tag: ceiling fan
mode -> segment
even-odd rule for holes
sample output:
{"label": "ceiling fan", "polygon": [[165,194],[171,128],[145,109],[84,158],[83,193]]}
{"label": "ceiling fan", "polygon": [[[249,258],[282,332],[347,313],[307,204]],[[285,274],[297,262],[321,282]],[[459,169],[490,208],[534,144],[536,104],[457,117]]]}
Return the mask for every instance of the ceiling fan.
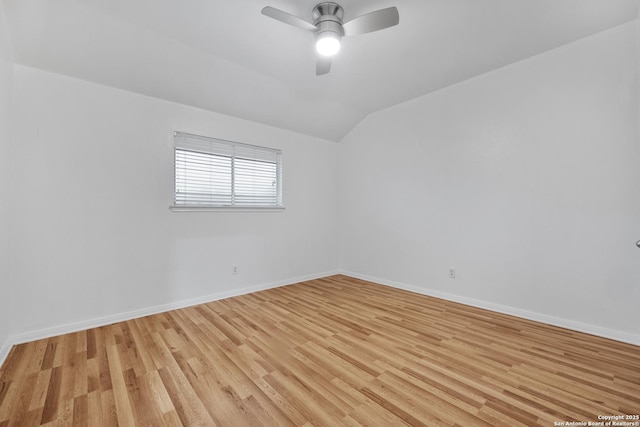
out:
{"label": "ceiling fan", "polygon": [[318,54],[316,69],[316,75],[327,74],[330,70],[333,56],[339,51],[342,37],[363,34],[376,31],[397,25],[399,21],[399,15],[396,7],[390,7],[365,14],[343,23],[344,10],[339,4],[332,2],[323,2],[316,5],[313,10],[313,24],[298,17],[278,9],[268,6],[262,9],[262,14],[282,22],[314,33],[316,41],[316,50]]}

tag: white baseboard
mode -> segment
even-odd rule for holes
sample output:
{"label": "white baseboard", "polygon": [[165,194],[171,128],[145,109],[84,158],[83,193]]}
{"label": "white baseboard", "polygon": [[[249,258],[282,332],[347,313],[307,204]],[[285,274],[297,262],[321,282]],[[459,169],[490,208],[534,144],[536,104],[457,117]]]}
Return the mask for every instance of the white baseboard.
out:
{"label": "white baseboard", "polygon": [[98,327],[159,313],[242,295],[292,284],[339,274],[338,270],[309,275],[237,289],[217,293],[185,300],[177,301],[122,313],[65,324],[9,336],[7,340],[0,349],[0,367],[3,364],[12,346],[18,344]]}
{"label": "white baseboard", "polygon": [[341,270],[340,274],[420,294],[434,297],[496,312],[510,315],[547,324],[614,340],[636,345],[640,345],[640,335],[611,329],[544,314],[529,311],[484,301],[425,288],[370,276],[346,270]]}

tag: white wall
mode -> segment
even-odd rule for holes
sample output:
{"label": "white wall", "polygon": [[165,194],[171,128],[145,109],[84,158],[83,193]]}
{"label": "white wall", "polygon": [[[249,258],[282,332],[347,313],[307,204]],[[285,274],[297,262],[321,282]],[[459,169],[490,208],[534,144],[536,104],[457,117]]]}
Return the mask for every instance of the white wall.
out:
{"label": "white wall", "polygon": [[[16,65],[16,114],[14,155],[16,192],[13,202],[15,218],[12,239],[14,246],[14,301],[19,309],[14,312],[14,335],[209,295],[222,295],[265,284],[279,284],[333,272],[337,267],[336,144],[234,118],[163,101],[27,67]],[[172,134],[175,130],[283,149],[285,212],[171,212],[173,168]],[[231,276],[232,265],[239,265],[240,274]]]}
{"label": "white wall", "polygon": [[3,353],[8,352],[7,341],[10,331],[10,315],[9,311],[10,303],[9,293],[10,289],[10,249],[9,245],[10,215],[9,209],[10,203],[10,152],[11,130],[11,115],[13,96],[13,64],[10,46],[1,3],[0,5],[0,361],[3,357]]}
{"label": "white wall", "polygon": [[[340,203],[341,268],[352,273],[438,295],[448,294],[512,312],[530,312],[539,318],[567,320],[564,324],[579,324],[640,340],[640,250],[633,245],[640,236],[640,144],[638,132],[638,36],[635,22],[596,35],[367,117],[345,140],[341,150]],[[447,278],[450,266],[457,269],[456,279]]]}

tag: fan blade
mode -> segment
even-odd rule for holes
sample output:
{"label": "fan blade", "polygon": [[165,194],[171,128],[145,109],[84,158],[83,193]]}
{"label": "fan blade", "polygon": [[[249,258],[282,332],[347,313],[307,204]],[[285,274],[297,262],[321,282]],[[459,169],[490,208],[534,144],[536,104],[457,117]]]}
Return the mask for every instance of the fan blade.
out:
{"label": "fan blade", "polygon": [[396,7],[390,7],[362,15],[351,20],[343,24],[343,28],[346,36],[357,35],[376,31],[397,25],[399,22],[399,15]]}
{"label": "fan blade", "polygon": [[331,57],[318,56],[317,60],[316,69],[316,76],[328,74],[330,70],[332,62],[332,61]]}
{"label": "fan blade", "polygon": [[316,31],[316,26],[299,18],[295,16],[275,8],[269,6],[262,8],[262,14],[269,17],[290,25],[300,28],[304,30],[312,31]]}

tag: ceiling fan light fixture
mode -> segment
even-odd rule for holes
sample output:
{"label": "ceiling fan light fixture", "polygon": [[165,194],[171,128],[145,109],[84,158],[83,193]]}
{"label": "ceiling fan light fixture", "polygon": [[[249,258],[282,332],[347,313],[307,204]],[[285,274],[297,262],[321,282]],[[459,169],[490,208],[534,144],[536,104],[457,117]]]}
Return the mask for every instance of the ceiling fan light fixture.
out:
{"label": "ceiling fan light fixture", "polygon": [[332,56],[336,54],[340,49],[341,45],[341,39],[340,35],[330,31],[326,31],[318,34],[316,41],[316,50],[320,55],[325,56]]}
{"label": "ceiling fan light fixture", "polygon": [[267,6],[262,9],[262,14],[271,18],[292,26],[315,33],[316,49],[318,56],[316,62],[316,75],[320,76],[328,73],[331,67],[332,57],[340,50],[342,37],[369,33],[394,26],[399,23],[399,15],[396,7],[389,7],[364,14],[356,17],[346,22],[343,21],[344,15],[343,9],[339,4],[332,2],[321,2],[316,5],[312,12],[313,19],[312,23],[271,6]]}

